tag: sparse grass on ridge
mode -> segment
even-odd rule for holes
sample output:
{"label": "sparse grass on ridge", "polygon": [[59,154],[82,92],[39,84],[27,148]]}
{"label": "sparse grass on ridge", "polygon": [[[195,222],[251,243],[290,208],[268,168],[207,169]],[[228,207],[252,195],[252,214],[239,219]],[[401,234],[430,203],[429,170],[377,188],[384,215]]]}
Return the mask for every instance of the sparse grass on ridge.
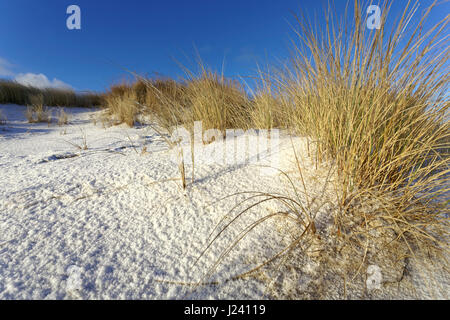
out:
{"label": "sparse grass on ridge", "polygon": [[187,83],[187,95],[189,103],[189,107],[187,114],[187,122],[192,123],[195,121],[202,121],[204,130],[213,129],[217,129],[223,132],[227,129],[234,128],[243,128],[247,127],[249,123],[248,110],[250,106],[249,100],[245,92],[239,83],[207,69],[201,64],[201,70],[199,75],[190,74]]}
{"label": "sparse grass on ridge", "polygon": [[57,89],[53,88],[41,89],[23,85],[13,81],[9,80],[0,79],[0,104],[7,104],[28,105],[32,102],[28,98],[32,96],[42,95],[43,99],[43,105],[48,106],[77,107],[90,107],[99,106],[102,102],[102,96],[95,93],[76,93],[72,90],[66,89]]}
{"label": "sparse grass on ridge", "polygon": [[51,113],[49,109],[44,105],[43,100],[43,94],[37,94],[29,97],[28,100],[31,103],[27,107],[26,113],[25,114],[27,119],[29,123],[39,123],[44,122],[51,123]]}

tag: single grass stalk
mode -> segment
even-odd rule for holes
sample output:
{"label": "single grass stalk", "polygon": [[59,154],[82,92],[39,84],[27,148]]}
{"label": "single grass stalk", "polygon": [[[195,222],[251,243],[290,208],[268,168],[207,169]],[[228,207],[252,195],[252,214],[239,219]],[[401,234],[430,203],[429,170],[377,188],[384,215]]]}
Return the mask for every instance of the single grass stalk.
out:
{"label": "single grass stalk", "polygon": [[81,138],[81,143],[71,142],[73,141],[63,140],[74,147],[79,150],[82,151],[88,150],[87,137],[86,133],[80,126]]}

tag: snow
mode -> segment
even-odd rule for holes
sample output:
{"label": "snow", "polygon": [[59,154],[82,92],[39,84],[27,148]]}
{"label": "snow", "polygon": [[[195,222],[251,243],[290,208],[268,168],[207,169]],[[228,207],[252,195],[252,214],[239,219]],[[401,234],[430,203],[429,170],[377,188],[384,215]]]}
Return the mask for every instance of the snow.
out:
{"label": "snow", "polygon": [[[313,262],[306,264],[302,280],[288,272],[281,281],[283,295],[277,296],[267,292],[268,280],[261,276],[229,280],[234,276],[248,271],[283,248],[290,239],[282,223],[263,223],[250,232],[236,248],[219,264],[210,277],[205,276],[223,251],[248,224],[280,208],[269,202],[251,210],[229,229],[223,233],[196,263],[197,259],[220,229],[215,227],[231,219],[226,215],[245,195],[222,198],[239,192],[254,191],[286,192],[287,184],[279,173],[268,173],[255,164],[228,164],[206,163],[200,153],[195,165],[195,183],[191,183],[191,166],[186,164],[187,190],[181,188],[178,166],[173,157],[173,152],[162,137],[149,126],[130,128],[122,125],[109,127],[91,120],[99,118],[100,110],[72,108],[65,110],[70,114],[69,125],[60,127],[56,124],[28,124],[24,118],[25,106],[6,105],[0,107],[7,120],[0,128],[0,299],[224,299],[297,298],[292,288],[308,287],[308,278],[313,276],[317,270]],[[284,171],[289,169],[287,152],[292,140],[281,137],[279,153]],[[309,177],[307,183],[319,191],[321,187],[320,178]],[[448,290],[448,274],[444,274],[444,288],[436,294],[445,298]],[[431,297],[423,290],[416,290],[412,297],[427,298]],[[306,158],[305,138],[295,138],[305,147],[299,151]],[[409,295],[388,292],[388,297],[401,298]]]}

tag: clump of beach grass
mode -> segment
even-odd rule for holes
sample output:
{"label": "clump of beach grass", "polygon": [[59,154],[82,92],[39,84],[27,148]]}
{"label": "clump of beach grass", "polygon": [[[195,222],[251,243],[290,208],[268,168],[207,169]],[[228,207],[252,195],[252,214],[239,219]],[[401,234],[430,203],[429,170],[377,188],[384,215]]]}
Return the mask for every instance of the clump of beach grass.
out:
{"label": "clump of beach grass", "polygon": [[191,123],[195,121],[202,121],[205,130],[212,129],[217,129],[224,133],[226,129],[235,128],[244,128],[248,126],[249,122],[248,112],[249,104],[249,100],[241,85],[236,81],[227,78],[222,74],[210,70],[204,66],[200,64],[201,70],[198,75],[189,74],[189,80],[187,83],[186,93],[189,101],[190,107],[187,121]]}
{"label": "clump of beach grass", "polygon": [[160,78],[152,79],[143,77],[136,75],[136,79],[133,84],[125,83],[113,85],[105,95],[104,100],[104,105],[106,112],[113,120],[117,124],[124,122],[130,126],[134,125],[139,117],[151,116],[157,119],[159,123],[165,127],[169,127],[181,123],[184,115],[185,98],[183,85],[171,79]]}
{"label": "clump of beach grass", "polygon": [[110,93],[105,96],[105,102],[106,112],[111,118],[114,124],[126,123],[127,125],[131,127],[135,124],[139,110],[137,103],[136,95],[133,91],[122,85],[112,86]]}
{"label": "clump of beach grass", "polygon": [[141,87],[141,89],[136,92],[143,92],[142,87],[145,87],[145,96],[141,97],[140,102],[144,107],[144,115],[150,116],[156,118],[158,124],[166,129],[182,124],[189,105],[187,100],[185,84],[169,78],[163,78],[159,77],[154,79],[144,78],[138,78],[138,80],[135,84],[135,89]]}
{"label": "clump of beach grass", "polygon": [[279,95],[277,89],[272,81],[270,72],[265,73],[259,69],[259,80],[257,84],[257,88],[251,100],[250,109],[250,121],[254,128],[262,129],[283,128],[288,128],[290,125],[290,116],[282,106],[282,96]]}

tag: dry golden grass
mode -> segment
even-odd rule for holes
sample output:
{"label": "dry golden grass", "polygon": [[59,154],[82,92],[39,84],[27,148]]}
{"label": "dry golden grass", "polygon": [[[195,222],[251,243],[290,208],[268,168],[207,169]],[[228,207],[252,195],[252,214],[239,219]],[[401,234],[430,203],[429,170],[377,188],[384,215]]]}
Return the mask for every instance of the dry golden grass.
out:
{"label": "dry golden grass", "polygon": [[[395,225],[405,223],[410,228],[410,219],[416,223],[420,221],[429,223],[449,209],[441,206],[438,200],[448,192],[448,138],[449,134],[448,111],[449,104],[444,92],[448,86],[448,40],[442,37],[448,21],[448,17],[427,32],[418,33],[426,16],[407,34],[407,23],[416,6],[406,7],[403,17],[392,32],[386,34],[383,22],[380,31],[368,33],[364,23],[360,4],[357,0],[354,23],[341,28],[327,24],[327,32],[317,35],[313,26],[305,25],[302,18],[297,19],[302,31],[298,33],[300,43],[289,69],[284,70],[278,79],[284,95],[288,97],[285,108],[298,111],[294,124],[297,131],[310,136],[318,141],[317,158],[335,160],[340,177],[341,203],[342,209],[348,209],[357,198],[370,196],[387,204],[391,215],[385,218]],[[312,53],[312,60],[299,48],[308,48]],[[401,36],[408,36],[403,47],[398,47]],[[384,23],[389,8],[384,7]]]}
{"label": "dry golden grass", "polygon": [[28,97],[29,104],[26,111],[26,117],[29,123],[39,123],[44,122],[51,123],[51,113],[49,109],[44,105],[43,94],[35,94],[37,95],[32,95]]}
{"label": "dry golden grass", "polygon": [[166,128],[173,126],[179,125],[184,122],[185,115],[188,111],[189,103],[186,96],[186,88],[184,84],[171,79],[166,79],[161,78],[157,79],[140,79],[137,83],[146,87],[146,92],[145,99],[141,102],[145,107],[145,113],[148,115],[155,116],[159,124]]}
{"label": "dry golden grass", "polygon": [[189,111],[186,117],[187,123],[192,123],[195,121],[202,121],[204,130],[213,129],[217,129],[223,132],[227,129],[232,128],[246,128],[249,123],[249,119],[248,112],[250,104],[248,97],[240,84],[217,73],[209,70],[202,66],[199,76],[191,75],[187,83],[187,88],[186,93],[189,103]]}
{"label": "dry golden grass", "polygon": [[111,116],[112,122],[116,124],[125,123],[131,127],[135,124],[139,110],[139,107],[137,103],[137,99],[136,95],[133,90],[130,90],[122,85],[118,86],[112,86],[110,94],[105,95],[105,106],[107,109],[107,113]]}
{"label": "dry golden grass", "polygon": [[283,128],[288,127],[289,123],[289,118],[282,107],[280,99],[275,96],[270,92],[261,92],[256,94],[252,101],[251,109],[250,114],[251,124],[256,128],[262,129]]}
{"label": "dry golden grass", "polygon": [[272,81],[273,74],[269,71],[264,72],[258,69],[259,77],[256,82],[256,88],[255,92],[252,92],[253,97],[252,97],[249,110],[251,127],[261,129],[284,128],[289,128],[291,124],[291,115],[283,107],[283,96],[279,94],[279,91]]}
{"label": "dry golden grass", "polygon": [[109,91],[104,98],[104,106],[109,116],[113,118],[113,123],[118,124],[124,122],[131,126],[133,126],[139,116],[149,116],[156,117],[157,121],[166,128],[181,123],[184,113],[183,109],[185,104],[183,101],[185,95],[183,94],[184,86],[171,79],[149,79],[141,77],[137,77],[136,81],[131,84],[123,83],[111,86]]}
{"label": "dry golden grass", "polygon": [[122,84],[111,87],[105,98],[105,106],[111,115],[115,115],[118,120],[133,125],[131,119],[138,114],[150,115],[157,118],[159,124],[166,128],[177,125],[184,124],[188,126],[196,121],[203,121],[203,129],[218,129],[224,132],[227,128],[241,128],[249,124],[249,113],[250,101],[245,92],[238,82],[228,79],[223,76],[209,70],[202,65],[200,75],[189,74],[189,78],[181,82],[170,79],[149,79],[140,77],[132,84]]}

